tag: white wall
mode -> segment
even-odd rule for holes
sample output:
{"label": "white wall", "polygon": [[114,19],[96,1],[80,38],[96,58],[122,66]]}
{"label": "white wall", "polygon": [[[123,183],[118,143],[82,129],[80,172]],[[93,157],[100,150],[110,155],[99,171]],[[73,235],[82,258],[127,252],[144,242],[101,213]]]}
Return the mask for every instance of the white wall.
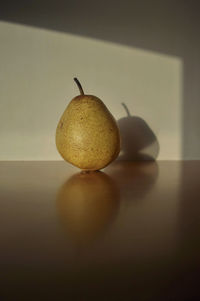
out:
{"label": "white wall", "polygon": [[[86,93],[93,94],[101,98],[117,120],[126,117],[126,112],[120,103],[125,102],[132,115],[140,117],[154,134],[157,139],[157,151],[156,155],[158,159],[182,159],[182,117],[183,63],[180,57],[162,54],[152,51],[148,51],[133,47],[129,47],[70,34],[30,27],[1,21],[0,26],[0,140],[0,160],[57,160],[61,159],[56,150],[54,139],[56,126],[59,119],[66,106],[73,97],[79,93],[73,81],[73,77],[77,76],[80,80]],[[151,155],[152,149],[147,142],[146,153]]]}

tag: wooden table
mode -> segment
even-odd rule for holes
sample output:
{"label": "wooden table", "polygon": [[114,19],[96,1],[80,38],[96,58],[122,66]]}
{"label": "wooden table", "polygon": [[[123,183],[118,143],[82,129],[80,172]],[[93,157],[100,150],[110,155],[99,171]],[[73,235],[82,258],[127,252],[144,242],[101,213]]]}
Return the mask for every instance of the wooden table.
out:
{"label": "wooden table", "polygon": [[116,161],[102,172],[79,174],[79,170],[60,160],[59,162],[0,162],[0,300],[53,300],[138,300],[200,300],[200,161],[123,162]]}

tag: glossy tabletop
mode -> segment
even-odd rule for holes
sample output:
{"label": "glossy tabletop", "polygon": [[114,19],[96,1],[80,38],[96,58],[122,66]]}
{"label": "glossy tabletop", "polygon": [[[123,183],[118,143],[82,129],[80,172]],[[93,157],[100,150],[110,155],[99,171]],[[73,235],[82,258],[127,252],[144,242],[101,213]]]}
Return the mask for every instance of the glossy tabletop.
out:
{"label": "glossy tabletop", "polygon": [[138,162],[116,161],[101,172],[79,173],[79,170],[62,161],[54,162],[44,162],[0,162],[0,300],[81,300],[160,300],[200,300],[200,161],[176,161]]}

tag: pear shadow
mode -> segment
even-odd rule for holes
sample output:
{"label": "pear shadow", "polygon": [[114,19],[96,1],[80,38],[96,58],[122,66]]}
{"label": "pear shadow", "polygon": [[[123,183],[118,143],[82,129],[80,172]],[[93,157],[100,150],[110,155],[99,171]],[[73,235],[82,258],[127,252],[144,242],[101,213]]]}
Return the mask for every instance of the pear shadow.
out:
{"label": "pear shadow", "polygon": [[158,156],[160,148],[158,140],[156,136],[152,130],[145,121],[141,117],[135,116],[131,116],[131,115],[125,103],[121,103],[125,109],[127,116],[122,118],[118,120],[118,124],[120,132],[121,140],[121,151],[118,160],[129,161],[155,160]]}
{"label": "pear shadow", "polygon": [[73,243],[75,245],[79,247],[88,247],[105,235],[117,217],[120,205],[120,191],[116,182],[113,178],[101,171],[97,171],[93,172],[82,172],[75,174],[66,180],[66,181],[59,189],[56,201],[57,212],[62,229]]}

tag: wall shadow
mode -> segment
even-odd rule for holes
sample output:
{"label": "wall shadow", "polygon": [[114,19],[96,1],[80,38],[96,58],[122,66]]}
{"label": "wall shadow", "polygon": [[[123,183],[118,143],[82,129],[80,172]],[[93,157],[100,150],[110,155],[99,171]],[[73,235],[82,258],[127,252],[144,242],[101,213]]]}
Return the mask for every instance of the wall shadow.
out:
{"label": "wall shadow", "polygon": [[147,160],[154,160],[158,157],[159,151],[159,143],[157,137],[145,121],[145,120],[138,116],[131,116],[126,104],[122,103],[128,116],[126,116],[118,120],[118,125],[120,130],[121,142],[121,152],[118,160],[130,161]]}

